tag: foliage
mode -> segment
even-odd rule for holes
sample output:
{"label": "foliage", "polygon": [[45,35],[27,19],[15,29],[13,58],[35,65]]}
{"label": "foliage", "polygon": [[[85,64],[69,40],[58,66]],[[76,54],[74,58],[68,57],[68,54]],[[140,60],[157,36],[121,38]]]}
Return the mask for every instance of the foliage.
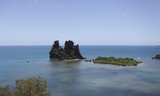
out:
{"label": "foliage", "polygon": [[140,63],[142,62],[138,61],[137,61],[131,58],[122,58],[108,57],[100,57],[96,58],[94,61],[93,59],[93,63],[109,64],[118,65],[125,66],[135,66],[139,64]]}
{"label": "foliage", "polygon": [[17,80],[16,82],[16,86],[13,91],[12,93],[9,89],[9,86],[4,86],[6,87],[0,86],[0,96],[51,96],[50,92],[47,90],[47,82],[41,78],[40,77],[38,78],[32,77],[32,78]]}
{"label": "foliage", "polygon": [[12,96],[12,94],[9,88],[9,85],[5,85],[7,86],[0,86],[0,96]]}

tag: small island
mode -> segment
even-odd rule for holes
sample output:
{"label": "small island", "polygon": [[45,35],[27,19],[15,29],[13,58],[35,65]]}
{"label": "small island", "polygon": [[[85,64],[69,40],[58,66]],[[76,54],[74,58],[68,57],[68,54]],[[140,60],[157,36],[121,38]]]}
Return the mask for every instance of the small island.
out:
{"label": "small island", "polygon": [[156,56],[151,59],[159,59],[160,61],[160,54],[157,54]]}
{"label": "small island", "polygon": [[59,44],[59,41],[57,40],[55,41],[54,42],[54,43],[52,47],[50,53],[49,51],[50,57],[51,58],[52,58],[60,60],[64,60],[68,61],[69,59],[69,61],[74,60],[84,59],[79,50],[79,45],[74,45],[74,42],[70,40],[65,42],[65,45],[63,49]]}
{"label": "small island", "polygon": [[122,58],[108,57],[97,57],[94,61],[93,59],[93,63],[106,64],[118,65],[123,66],[136,66],[141,63],[142,63],[142,62],[134,60],[135,59],[129,58]]}

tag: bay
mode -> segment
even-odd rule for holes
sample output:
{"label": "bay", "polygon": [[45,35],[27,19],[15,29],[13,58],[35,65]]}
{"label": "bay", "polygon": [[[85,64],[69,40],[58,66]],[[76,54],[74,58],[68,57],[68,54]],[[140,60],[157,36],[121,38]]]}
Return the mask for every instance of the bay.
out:
{"label": "bay", "polygon": [[112,96],[159,96],[160,92],[160,60],[152,60],[151,58],[160,52],[160,46],[90,46],[84,45],[86,46],[80,46],[80,50],[83,56],[89,59],[94,59],[99,56],[127,57],[136,59],[142,61],[143,63],[136,66],[125,67],[112,65],[96,64],[90,63],[83,60],[77,61],[54,61],[49,59],[49,52],[52,46],[0,46],[0,84],[3,85],[9,84],[12,90],[15,85],[15,80],[19,79],[31,77],[36,77],[40,76],[47,80],[48,88],[51,92],[53,96]]}

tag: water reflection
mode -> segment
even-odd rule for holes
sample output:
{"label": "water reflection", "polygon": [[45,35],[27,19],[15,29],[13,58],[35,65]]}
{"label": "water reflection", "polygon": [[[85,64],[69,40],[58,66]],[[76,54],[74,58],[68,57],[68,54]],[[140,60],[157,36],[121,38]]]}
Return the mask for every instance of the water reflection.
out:
{"label": "water reflection", "polygon": [[[52,66],[52,78],[53,76],[52,81],[51,79],[53,85],[49,87],[52,87],[54,91],[53,94],[56,94],[56,96],[68,96],[63,94],[65,94],[69,93],[77,89],[77,85],[79,85],[79,80],[80,76],[79,78],[80,74],[79,76],[81,69],[80,71],[81,62],[82,62],[81,60],[75,61],[61,61],[53,60],[54,59],[50,60],[50,62]],[[54,87],[55,85],[56,87],[56,88]]]}

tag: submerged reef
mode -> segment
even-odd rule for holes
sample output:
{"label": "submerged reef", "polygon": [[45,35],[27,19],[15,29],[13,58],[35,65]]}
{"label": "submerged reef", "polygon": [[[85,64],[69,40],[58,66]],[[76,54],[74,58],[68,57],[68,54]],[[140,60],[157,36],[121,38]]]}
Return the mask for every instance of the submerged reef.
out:
{"label": "submerged reef", "polygon": [[48,57],[57,59],[62,60],[69,60],[80,59],[84,59],[80,52],[79,47],[79,45],[74,45],[74,42],[70,40],[66,41],[65,40],[65,45],[63,49],[59,44],[59,41],[57,40],[55,41],[54,42],[54,43],[52,47],[50,52],[49,53],[50,56]]}

